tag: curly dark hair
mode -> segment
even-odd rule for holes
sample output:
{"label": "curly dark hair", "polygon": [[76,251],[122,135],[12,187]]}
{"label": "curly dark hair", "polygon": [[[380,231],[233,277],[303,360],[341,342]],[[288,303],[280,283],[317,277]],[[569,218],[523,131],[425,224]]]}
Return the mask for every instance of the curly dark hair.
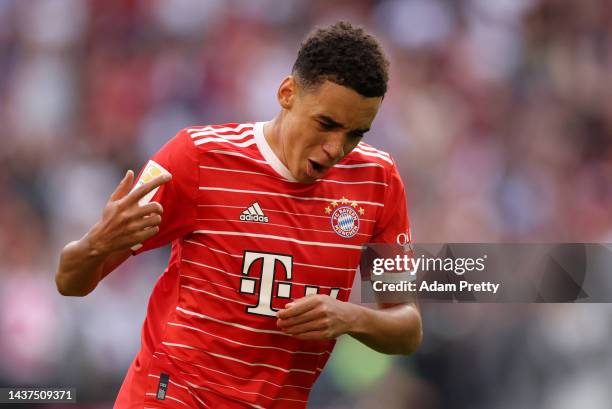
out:
{"label": "curly dark hair", "polygon": [[316,86],[327,80],[352,89],[365,97],[381,97],[386,93],[387,89],[389,63],[377,39],[361,28],[357,27],[346,21],[341,21],[328,27],[316,29],[308,35],[301,46],[291,73],[298,78],[298,82],[308,87]]}

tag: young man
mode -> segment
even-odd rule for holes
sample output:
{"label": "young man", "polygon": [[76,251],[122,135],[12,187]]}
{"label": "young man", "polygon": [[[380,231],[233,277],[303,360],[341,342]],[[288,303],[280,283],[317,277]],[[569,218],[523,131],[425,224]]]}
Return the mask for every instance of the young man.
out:
{"label": "young man", "polygon": [[281,82],[277,95],[282,111],[270,122],[191,127],[178,132],[145,166],[133,188],[133,173],[129,171],[111,196],[100,219],[82,239],[68,244],[62,252],[56,279],[60,294],[83,296],[92,291],[101,280],[131,255],[172,242],[170,263],[153,290],[142,332],[142,347],[128,371],[114,408],[305,408],[311,388],[329,357],[337,337],[347,333],[374,349],[388,354],[410,354],[421,343],[421,318],[414,305],[382,305],[377,310],[347,302],[364,242],[395,242],[409,230],[403,184],[391,156],[360,141],[373,122],[387,88],[387,62],[375,38],[345,22],[311,33],[301,48],[291,74]]}

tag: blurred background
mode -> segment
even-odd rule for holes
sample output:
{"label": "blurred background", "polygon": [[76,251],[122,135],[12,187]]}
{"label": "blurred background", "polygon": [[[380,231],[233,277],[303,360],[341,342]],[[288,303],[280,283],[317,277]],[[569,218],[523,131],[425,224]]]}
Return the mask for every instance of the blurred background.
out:
{"label": "blurred background", "polygon": [[[394,154],[406,185],[414,242],[612,242],[612,2],[605,0],[390,0],[386,1],[258,0],[0,0],[0,385],[76,386],[82,407],[110,408],[138,344],[149,293],[167,260],[166,248],[130,260],[84,299],[60,297],[53,280],[60,249],[69,241],[81,237],[100,215],[101,208],[127,168],[137,170],[174,133],[187,125],[270,120],[279,108],[274,98],[280,80],[289,73],[301,40],[313,26],[346,19],[366,27],[380,39],[391,60],[390,90],[366,142]],[[360,408],[473,408],[609,408],[612,401],[612,310],[609,305],[448,305],[423,305],[425,339],[419,352],[408,358],[381,356],[344,337],[311,395],[310,409]]]}

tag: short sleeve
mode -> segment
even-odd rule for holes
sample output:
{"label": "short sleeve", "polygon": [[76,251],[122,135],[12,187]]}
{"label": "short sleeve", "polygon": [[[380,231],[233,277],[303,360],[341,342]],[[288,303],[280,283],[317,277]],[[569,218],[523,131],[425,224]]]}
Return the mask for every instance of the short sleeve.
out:
{"label": "short sleeve", "polygon": [[394,162],[388,170],[386,183],[388,184],[385,194],[384,206],[375,226],[373,235],[370,242],[375,243],[388,243],[399,244],[403,246],[411,242],[407,205],[404,185]]}
{"label": "short sleeve", "polygon": [[197,200],[199,189],[199,165],[197,153],[197,149],[188,133],[183,130],[170,140],[156,153],[150,159],[140,172],[134,188],[162,173],[168,173],[172,174],[172,179],[156,189],[139,201],[140,206],[153,201],[160,203],[163,208],[162,220],[158,234],[133,247],[133,255],[165,245],[191,232],[194,225],[197,211]]}

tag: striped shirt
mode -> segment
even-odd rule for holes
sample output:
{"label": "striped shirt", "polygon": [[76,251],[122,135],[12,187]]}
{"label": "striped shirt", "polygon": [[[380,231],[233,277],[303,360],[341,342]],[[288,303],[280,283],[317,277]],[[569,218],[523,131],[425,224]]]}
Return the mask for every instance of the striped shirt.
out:
{"label": "striped shirt", "polygon": [[397,242],[400,236],[408,237],[408,222],[404,188],[393,160],[389,154],[362,143],[320,179],[310,184],[297,182],[269,146],[263,134],[263,123],[246,123],[184,128],[154,155],[138,177],[142,182],[162,172],[170,172],[173,178],[144,200],[160,202],[164,209],[159,233],[135,248],[135,254],[170,243],[172,247],[169,263],[153,290],[142,332],[142,346],[124,382],[115,407],[305,408],[311,388],[330,356],[335,340],[303,341],[285,334],[277,327],[275,313],[290,301],[312,294],[326,294],[342,301],[348,300],[363,244],[369,242]]}

